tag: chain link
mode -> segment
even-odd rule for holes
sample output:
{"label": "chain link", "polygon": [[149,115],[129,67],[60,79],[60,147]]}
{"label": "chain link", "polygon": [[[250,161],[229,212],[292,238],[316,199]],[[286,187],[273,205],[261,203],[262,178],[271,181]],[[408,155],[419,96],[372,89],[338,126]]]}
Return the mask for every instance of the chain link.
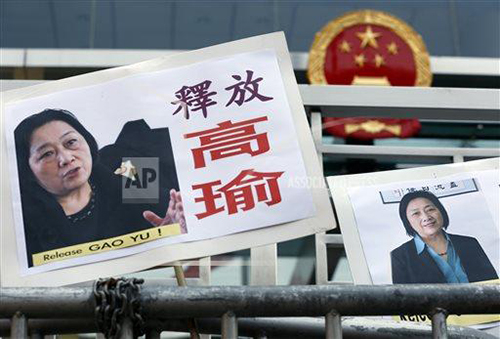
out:
{"label": "chain link", "polygon": [[132,322],[134,329],[134,338],[144,334],[144,321],[141,315],[142,310],[140,302],[140,286],[145,280],[133,278],[129,279],[121,278],[110,278],[108,279],[100,279],[95,282],[93,291],[96,303],[95,316],[98,329],[108,338],[118,338],[123,320],[128,317]]}

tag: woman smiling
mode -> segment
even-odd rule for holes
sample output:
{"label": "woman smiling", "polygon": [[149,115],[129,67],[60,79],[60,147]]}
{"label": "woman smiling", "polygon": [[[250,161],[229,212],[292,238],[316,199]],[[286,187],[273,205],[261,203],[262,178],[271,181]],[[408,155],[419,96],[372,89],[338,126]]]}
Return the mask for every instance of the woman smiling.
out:
{"label": "woman smiling", "polygon": [[417,191],[406,194],[400,201],[399,212],[402,222],[408,236],[414,238],[391,251],[392,277],[393,283],[464,283],[494,279],[498,278],[497,273],[477,240],[471,237],[452,234],[445,232],[449,225],[449,219],[447,211],[435,195],[426,191]]}

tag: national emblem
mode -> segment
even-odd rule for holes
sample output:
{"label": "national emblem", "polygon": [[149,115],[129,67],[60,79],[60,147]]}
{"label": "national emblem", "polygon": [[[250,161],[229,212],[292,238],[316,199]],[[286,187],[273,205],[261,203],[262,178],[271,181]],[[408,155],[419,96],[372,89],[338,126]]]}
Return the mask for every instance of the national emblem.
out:
{"label": "national emblem", "polygon": [[[317,34],[309,54],[308,77],[311,84],[408,86],[430,86],[432,79],[429,56],[422,38],[409,26],[398,18],[384,12],[369,10],[362,10],[348,13],[330,22]],[[399,119],[325,118],[326,131],[336,136],[369,139],[393,137],[408,137],[417,133],[420,129],[420,123],[414,119]],[[377,121],[377,128],[369,128],[374,126]]]}

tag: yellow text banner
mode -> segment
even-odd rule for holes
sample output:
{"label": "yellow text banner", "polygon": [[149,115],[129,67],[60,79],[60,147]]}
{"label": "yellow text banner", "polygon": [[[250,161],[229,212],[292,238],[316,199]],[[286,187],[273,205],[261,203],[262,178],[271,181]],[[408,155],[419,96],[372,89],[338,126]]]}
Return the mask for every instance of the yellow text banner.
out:
{"label": "yellow text banner", "polygon": [[54,262],[71,259],[88,255],[106,252],[109,251],[134,246],[155,240],[181,234],[181,229],[179,224],[173,224],[169,225],[161,226],[110,238],[70,246],[34,254],[33,255],[33,265],[38,266]]}

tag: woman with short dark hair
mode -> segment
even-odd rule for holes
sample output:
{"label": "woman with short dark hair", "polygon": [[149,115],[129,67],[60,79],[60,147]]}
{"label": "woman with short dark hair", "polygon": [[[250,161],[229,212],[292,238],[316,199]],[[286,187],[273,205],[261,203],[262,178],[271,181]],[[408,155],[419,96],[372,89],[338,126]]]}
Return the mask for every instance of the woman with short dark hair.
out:
{"label": "woman with short dark hair", "polygon": [[[152,209],[150,205],[140,204],[122,204],[122,178],[112,172],[119,166],[123,152],[112,145],[107,146],[104,158],[100,157],[96,140],[71,112],[60,109],[47,109],[23,120],[14,130],[25,235],[28,258],[28,265],[32,266],[32,255],[38,253],[65,247],[113,237],[157,226],[178,222],[185,228],[185,221],[174,167],[167,169],[173,179],[168,181],[170,195],[166,194]],[[163,149],[168,148],[169,140],[168,129],[151,130],[143,120],[126,123],[127,130],[133,131],[135,143],[127,139],[129,144],[144,143],[149,135],[151,143],[146,146],[149,151],[156,142]],[[164,218],[159,217],[156,213],[163,213],[167,210]],[[156,141],[161,136],[161,144]],[[172,158],[168,166],[174,162]]]}
{"label": "woman with short dark hair", "polygon": [[391,253],[392,277],[393,283],[463,283],[495,279],[499,277],[477,240],[472,237],[450,234],[445,231],[449,225],[448,213],[438,198],[432,193],[425,191],[417,191],[406,194],[401,200],[399,207],[399,214],[407,235],[414,238],[395,249]]}

